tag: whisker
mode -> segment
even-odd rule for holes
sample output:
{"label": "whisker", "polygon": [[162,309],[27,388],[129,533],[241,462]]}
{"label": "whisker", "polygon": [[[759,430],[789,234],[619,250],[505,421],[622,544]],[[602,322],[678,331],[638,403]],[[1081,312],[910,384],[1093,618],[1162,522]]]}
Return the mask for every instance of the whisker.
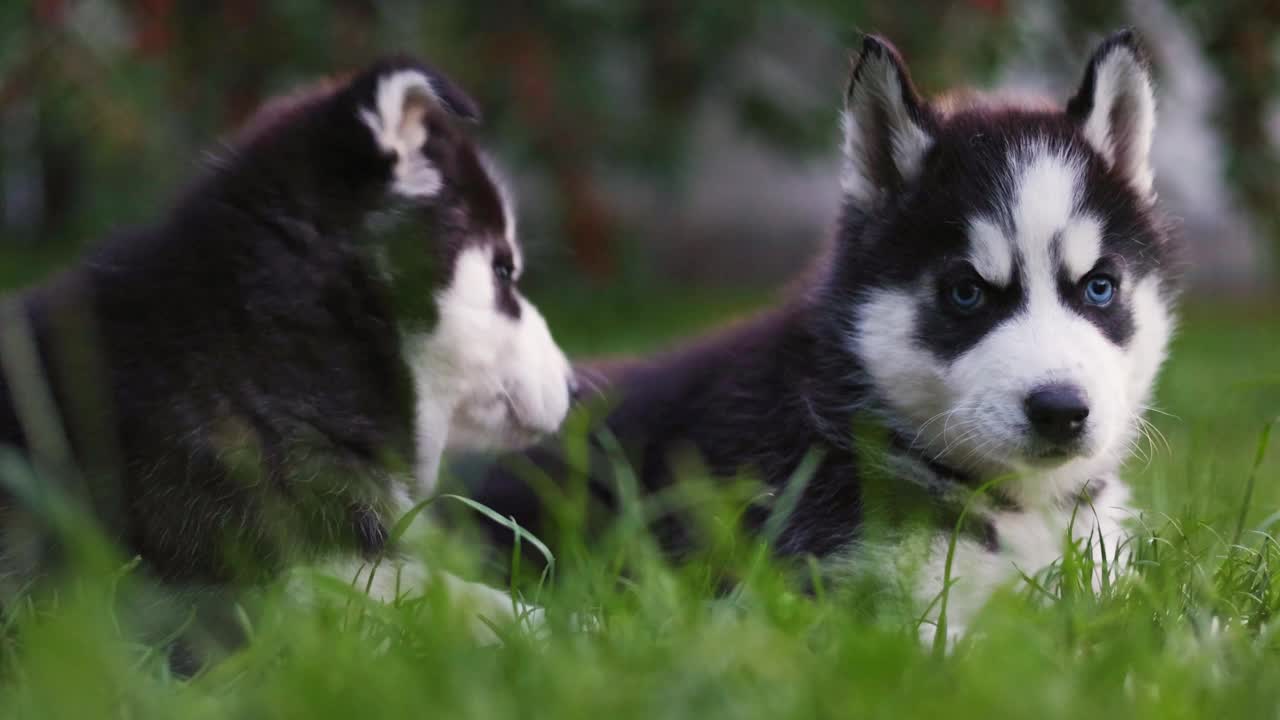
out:
{"label": "whisker", "polygon": [[604,372],[593,368],[581,368],[574,371],[576,377],[592,394],[599,395],[603,394],[608,385],[607,377]]}
{"label": "whisker", "polygon": [[1139,429],[1151,444],[1153,451],[1157,451],[1160,446],[1163,446],[1165,452],[1172,455],[1172,446],[1166,435],[1153,423],[1138,415],[1137,420]]}
{"label": "whisker", "polygon": [[946,444],[943,449],[936,453],[935,459],[938,459],[946,455],[955,447],[966,443],[974,437],[981,434],[982,428],[975,421],[970,421],[968,428],[962,426],[963,433],[952,441]]}
{"label": "whisker", "polygon": [[[921,436],[930,425],[943,417],[948,418],[958,410],[953,409],[952,410],[944,411],[934,415],[922,424],[909,444],[908,448],[915,448]],[[946,423],[944,423],[942,435],[945,439],[946,431]]]}
{"label": "whisker", "polygon": [[1141,405],[1140,410],[1147,412],[1152,412],[1181,422],[1182,418],[1174,414],[1163,410],[1155,406],[1149,405]]}

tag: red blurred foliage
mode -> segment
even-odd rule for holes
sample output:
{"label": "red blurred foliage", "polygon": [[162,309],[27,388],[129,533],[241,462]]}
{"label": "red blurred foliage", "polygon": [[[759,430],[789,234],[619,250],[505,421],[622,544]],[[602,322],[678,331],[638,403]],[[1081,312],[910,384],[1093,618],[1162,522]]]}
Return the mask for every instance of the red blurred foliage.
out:
{"label": "red blurred foliage", "polygon": [[163,56],[172,49],[174,37],[173,26],[173,0],[136,0],[135,12],[137,16],[136,48],[142,55],[155,57]]}

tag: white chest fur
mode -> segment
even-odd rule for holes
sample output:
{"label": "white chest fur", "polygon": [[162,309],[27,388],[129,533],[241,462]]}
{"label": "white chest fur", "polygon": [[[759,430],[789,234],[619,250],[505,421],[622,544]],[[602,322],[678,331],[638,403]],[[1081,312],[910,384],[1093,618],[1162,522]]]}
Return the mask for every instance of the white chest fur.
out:
{"label": "white chest fur", "polygon": [[1045,507],[993,510],[981,514],[993,532],[989,543],[964,534],[957,536],[949,570],[947,564],[954,528],[938,528],[927,533],[913,532],[859,542],[832,564],[831,571],[847,577],[874,575],[900,590],[923,619],[920,636],[927,643],[932,642],[941,608],[943,588],[949,586],[946,599],[947,633],[951,640],[961,637],[995,590],[1022,582],[1022,576],[1035,577],[1062,559],[1070,543],[1093,559],[1093,583],[1096,589],[1105,573],[1126,566],[1125,521],[1133,516],[1127,487],[1114,476],[1095,489],[1090,501],[1060,503]]}

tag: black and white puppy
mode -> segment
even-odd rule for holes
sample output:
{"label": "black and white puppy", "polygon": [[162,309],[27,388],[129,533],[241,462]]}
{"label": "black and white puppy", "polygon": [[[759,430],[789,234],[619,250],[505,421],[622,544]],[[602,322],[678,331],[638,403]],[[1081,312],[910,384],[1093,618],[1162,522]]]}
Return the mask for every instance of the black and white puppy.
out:
{"label": "black and white puppy", "polygon": [[0,445],[27,457],[37,474],[7,473],[0,494],[0,584],[11,591],[55,568],[59,544],[48,532],[39,499],[55,486],[74,504],[85,509],[128,554],[140,556],[148,573],[173,587],[227,588],[267,579],[301,563],[360,562],[387,553],[388,532],[410,499],[428,493],[445,447],[519,447],[557,429],[569,406],[571,370],[540,315],[516,288],[524,266],[510,195],[465,130],[479,116],[475,102],[441,73],[412,58],[390,58],[349,77],[321,83],[266,105],[156,224],[107,238],[61,277],[2,301],[0,339]]}
{"label": "black and white puppy", "polygon": [[[652,359],[581,367],[580,376],[602,382],[618,400],[607,421],[648,493],[681,482],[674,470],[678,456],[693,449],[715,477],[758,476],[780,497],[804,458],[815,449],[820,460],[775,542],[779,554],[818,556],[833,576],[886,572],[905,581],[920,612],[937,607],[950,535],[966,505],[972,514],[957,547],[949,602],[950,632],[959,635],[996,586],[1047,567],[1060,557],[1068,534],[1114,556],[1130,500],[1119,471],[1132,450],[1171,331],[1176,253],[1157,208],[1149,159],[1156,107],[1147,63],[1134,36],[1126,31],[1102,43],[1089,62],[1081,86],[1065,106],[964,92],[929,101],[919,96],[899,55],[885,42],[868,36],[850,79],[844,116],[843,214],[833,243],[790,302],[745,323]],[[541,499],[514,475],[496,470],[481,486],[480,501],[553,539]],[[661,540],[676,553],[693,541],[690,526],[679,517],[665,517],[655,527]],[[608,462],[592,467],[594,496],[612,505],[618,499]],[[895,521],[921,500],[934,521],[908,532]],[[533,457],[554,476],[565,475],[554,454],[539,449]],[[753,506],[747,514],[749,526],[760,529],[771,509]]]}

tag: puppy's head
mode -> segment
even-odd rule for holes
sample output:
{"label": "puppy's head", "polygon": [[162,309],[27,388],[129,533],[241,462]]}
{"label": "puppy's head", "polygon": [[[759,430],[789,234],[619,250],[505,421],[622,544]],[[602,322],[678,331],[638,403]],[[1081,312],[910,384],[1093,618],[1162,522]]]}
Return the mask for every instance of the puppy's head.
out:
{"label": "puppy's head", "polygon": [[1096,467],[1125,456],[1161,360],[1171,328],[1169,240],[1157,220],[1149,159],[1155,106],[1148,68],[1132,34],[1122,33],[1105,42],[1090,60],[1082,84],[1066,107],[976,99],[929,104],[916,93],[900,56],[884,42],[868,38],[852,76],[845,115],[845,223],[833,290],[858,288],[846,341],[904,437],[933,458],[971,472],[999,473],[1026,468]]}
{"label": "puppy's head", "polygon": [[398,320],[406,328],[408,350],[417,380],[420,433],[428,452],[446,447],[519,447],[556,430],[567,412],[573,381],[570,367],[536,308],[523,297],[518,286],[525,268],[512,197],[493,166],[475,145],[467,129],[480,117],[476,103],[440,72],[414,59],[398,58],[381,61],[334,90],[327,109],[327,126],[344,128],[345,152],[337,155],[346,166],[333,169],[350,178],[372,178],[372,185],[351,179],[351,193],[367,206],[366,223],[392,290]]}

